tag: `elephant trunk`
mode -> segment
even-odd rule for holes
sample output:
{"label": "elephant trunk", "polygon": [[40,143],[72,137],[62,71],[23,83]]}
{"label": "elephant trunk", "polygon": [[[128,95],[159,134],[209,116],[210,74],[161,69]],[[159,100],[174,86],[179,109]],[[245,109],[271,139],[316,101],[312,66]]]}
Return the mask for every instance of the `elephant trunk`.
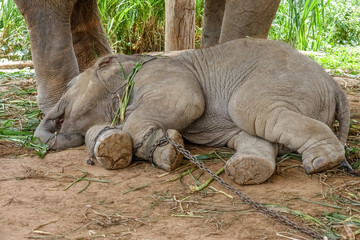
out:
{"label": "elephant trunk", "polygon": [[84,138],[81,134],[75,133],[60,133],[61,126],[64,120],[64,109],[59,110],[61,111],[56,111],[52,110],[41,122],[35,131],[34,136],[39,138],[42,143],[49,145],[49,148],[55,150],[61,150],[65,149],[79,146],[84,144]]}
{"label": "elephant trunk", "polygon": [[50,146],[48,147],[53,150],[63,150],[69,148],[80,146],[84,144],[84,138],[82,135],[75,133],[57,133],[50,129],[54,124],[49,121],[46,122],[42,121],[42,122],[36,130],[34,136],[39,138],[41,142],[46,144]]}

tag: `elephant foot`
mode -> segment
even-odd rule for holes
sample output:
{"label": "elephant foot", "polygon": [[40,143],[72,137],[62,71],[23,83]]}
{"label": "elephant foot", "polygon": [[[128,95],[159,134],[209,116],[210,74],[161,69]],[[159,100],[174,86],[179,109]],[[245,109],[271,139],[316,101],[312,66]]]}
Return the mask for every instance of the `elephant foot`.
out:
{"label": "elephant foot", "polygon": [[[159,146],[154,150],[153,155],[153,162],[162,169],[166,171],[171,171],[175,169],[180,165],[183,158],[183,155],[176,150],[174,146],[170,143],[168,143],[164,146]],[[178,144],[184,145],[184,143],[181,135],[178,131],[171,129],[169,129],[168,131],[167,129],[168,137]],[[161,137],[163,136],[163,132],[161,131]]]}
{"label": "elephant foot", "polygon": [[225,171],[228,176],[234,181],[238,184],[242,185],[259,184],[264,182],[270,178],[273,173],[275,169],[275,162],[265,158],[253,155],[249,155],[236,153],[230,160],[228,160],[225,166]]}
{"label": "elephant foot", "polygon": [[336,144],[326,144],[314,147],[310,149],[305,151],[302,153],[303,167],[306,173],[309,174],[315,173],[329,169],[333,168],[341,163],[341,161],[345,160],[345,152],[344,148],[340,142]]}
{"label": "elephant foot", "polygon": [[[141,158],[153,163],[162,169],[166,171],[171,171],[175,169],[180,165],[183,158],[183,155],[177,151],[173,145],[164,140],[164,134],[163,130],[159,129],[153,129],[151,133],[144,142],[139,149],[135,149],[135,155],[139,158]],[[168,129],[167,132],[168,137],[178,144],[184,145],[183,140],[181,134],[177,131],[172,129]]]}
{"label": "elephant foot", "polygon": [[[97,138],[95,144],[93,148],[93,153],[97,163],[106,169],[117,169],[124,168],[130,165],[132,158],[132,140],[129,134],[119,129],[111,129],[107,130],[102,133],[101,132],[104,127],[103,126],[91,129],[87,132],[93,133],[91,135],[96,137],[99,133],[100,134]],[[85,138],[88,140],[89,136]]]}

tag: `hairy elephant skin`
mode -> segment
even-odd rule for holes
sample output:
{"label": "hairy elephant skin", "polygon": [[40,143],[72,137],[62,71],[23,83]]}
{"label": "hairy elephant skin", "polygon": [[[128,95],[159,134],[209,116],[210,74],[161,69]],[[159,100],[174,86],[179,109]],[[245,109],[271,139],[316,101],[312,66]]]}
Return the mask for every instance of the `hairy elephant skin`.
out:
{"label": "hairy elephant skin", "polygon": [[[124,77],[131,73],[137,62],[146,62],[134,78],[135,83],[130,102],[127,108],[121,134],[129,134],[135,147],[151,129],[177,130],[188,141],[209,146],[228,146],[238,151],[226,165],[226,171],[237,183],[244,184],[260,183],[266,181],[275,170],[275,159],[280,145],[303,154],[303,167],[308,174],[324,170],[337,165],[344,159],[344,144],[349,130],[349,109],[345,94],[333,79],[316,63],[284,43],[259,39],[240,39],[206,49],[186,51],[177,56],[168,58],[162,57],[153,60],[147,56],[135,56],[111,55],[100,59],[97,63],[70,82],[68,89],[59,102],[42,121],[35,134],[43,141],[48,141],[51,133],[58,132],[58,138],[52,138],[49,143],[56,149],[66,149],[72,140],[74,147],[80,143],[77,136],[84,136],[92,126],[110,123],[115,114],[125,83]],[[154,130],[148,137],[143,147],[136,149],[135,156],[151,161],[149,151],[162,134]],[[331,127],[336,118],[340,123],[338,139],[332,131]],[[61,135],[73,136],[67,141],[62,141]],[[154,162],[162,162],[154,155]]]}
{"label": "hairy elephant skin", "polygon": [[281,0],[259,0],[255,1],[245,0],[205,0],[204,9],[204,18],[202,36],[202,46],[205,47],[213,46],[219,43],[224,43],[233,40],[247,37],[262,38],[266,39],[268,35],[271,25]]}

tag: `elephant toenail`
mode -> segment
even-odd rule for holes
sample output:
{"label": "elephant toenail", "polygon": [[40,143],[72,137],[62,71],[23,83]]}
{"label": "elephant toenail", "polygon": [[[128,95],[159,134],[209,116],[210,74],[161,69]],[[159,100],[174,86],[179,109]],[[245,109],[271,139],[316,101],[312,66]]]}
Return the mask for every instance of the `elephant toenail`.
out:
{"label": "elephant toenail", "polygon": [[325,163],[327,163],[325,159],[321,157],[320,158],[316,158],[313,162],[313,165],[315,169],[316,170],[320,169],[326,166],[327,164]]}
{"label": "elephant toenail", "polygon": [[313,170],[314,169],[310,166],[305,166],[305,169],[304,167],[306,174],[311,174]]}

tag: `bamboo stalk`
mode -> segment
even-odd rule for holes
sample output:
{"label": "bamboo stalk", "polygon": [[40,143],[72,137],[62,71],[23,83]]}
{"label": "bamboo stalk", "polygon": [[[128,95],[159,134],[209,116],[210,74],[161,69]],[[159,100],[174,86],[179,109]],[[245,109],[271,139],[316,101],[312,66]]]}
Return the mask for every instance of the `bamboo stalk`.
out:
{"label": "bamboo stalk", "polygon": [[[199,186],[190,186],[190,190],[193,192],[202,190],[208,186],[214,179],[212,177],[210,178],[204,183]],[[215,174],[215,175],[219,176],[223,171],[224,173],[224,167],[222,167],[222,168],[218,170]]]}

